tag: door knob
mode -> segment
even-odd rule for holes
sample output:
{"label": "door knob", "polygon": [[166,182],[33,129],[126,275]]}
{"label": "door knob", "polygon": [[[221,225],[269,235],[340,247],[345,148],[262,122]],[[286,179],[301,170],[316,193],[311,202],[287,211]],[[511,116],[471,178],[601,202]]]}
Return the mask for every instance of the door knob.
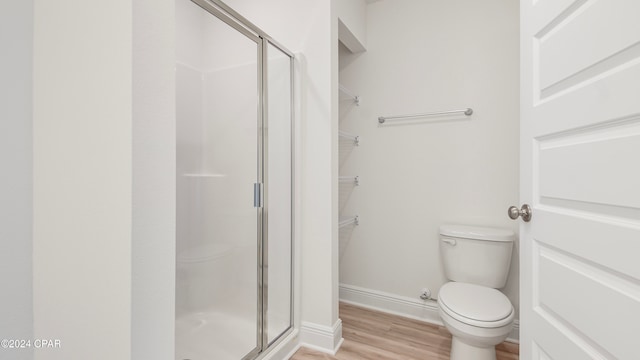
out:
{"label": "door knob", "polygon": [[531,220],[532,215],[532,211],[531,207],[527,204],[523,204],[525,205],[522,205],[521,209],[519,209],[515,206],[511,206],[508,210],[508,214],[511,219],[515,220],[519,217],[523,217],[522,218],[523,221],[528,222]]}

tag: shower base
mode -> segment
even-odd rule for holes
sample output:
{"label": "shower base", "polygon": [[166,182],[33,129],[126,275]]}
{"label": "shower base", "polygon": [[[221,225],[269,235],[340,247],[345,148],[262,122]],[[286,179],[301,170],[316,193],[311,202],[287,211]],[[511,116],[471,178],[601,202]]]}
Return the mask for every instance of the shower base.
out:
{"label": "shower base", "polygon": [[[176,318],[176,360],[240,360],[256,347],[257,333],[256,318],[250,318],[240,316],[237,311],[223,311],[213,308],[206,311],[187,313]],[[269,334],[278,334],[288,327],[288,323],[280,319],[272,319],[272,324],[268,327]]]}
{"label": "shower base", "polygon": [[176,360],[206,360],[210,359],[223,360],[239,360],[256,347],[256,319],[244,319],[234,314],[224,313],[217,310],[212,310],[195,313],[188,313],[176,319]]}

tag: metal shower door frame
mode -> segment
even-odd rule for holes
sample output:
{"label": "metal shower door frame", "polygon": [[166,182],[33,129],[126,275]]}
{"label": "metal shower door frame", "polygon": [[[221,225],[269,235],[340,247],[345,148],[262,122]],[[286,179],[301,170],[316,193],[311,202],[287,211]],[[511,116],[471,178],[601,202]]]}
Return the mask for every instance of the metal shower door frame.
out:
{"label": "metal shower door frame", "polygon": [[[265,355],[267,350],[284,340],[293,330],[294,308],[294,263],[295,189],[295,167],[294,90],[294,54],[281,45],[260,29],[220,0],[191,0],[192,2],[255,42],[257,46],[257,78],[258,107],[257,111],[258,133],[258,161],[257,178],[259,182],[260,194],[257,219],[258,226],[257,239],[257,275],[258,295],[257,308],[258,320],[256,326],[256,347],[241,360],[253,360]],[[265,270],[268,260],[268,238],[267,234],[268,202],[268,195],[269,189],[266,175],[268,171],[268,134],[266,130],[268,122],[268,48],[270,44],[289,57],[290,61],[290,73],[291,141],[291,220],[290,239],[291,243],[290,264],[290,303],[289,326],[270,343],[268,341],[267,322],[268,300],[268,277]]]}

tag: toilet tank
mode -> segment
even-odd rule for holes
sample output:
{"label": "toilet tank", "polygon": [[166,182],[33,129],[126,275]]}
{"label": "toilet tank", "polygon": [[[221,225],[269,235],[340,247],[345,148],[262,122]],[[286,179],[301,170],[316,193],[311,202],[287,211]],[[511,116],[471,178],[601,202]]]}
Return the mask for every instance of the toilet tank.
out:
{"label": "toilet tank", "polygon": [[513,243],[516,237],[514,232],[507,229],[460,225],[441,225],[440,230],[440,250],[446,278],[453,281],[470,283],[499,289],[505,286],[511,262]]}

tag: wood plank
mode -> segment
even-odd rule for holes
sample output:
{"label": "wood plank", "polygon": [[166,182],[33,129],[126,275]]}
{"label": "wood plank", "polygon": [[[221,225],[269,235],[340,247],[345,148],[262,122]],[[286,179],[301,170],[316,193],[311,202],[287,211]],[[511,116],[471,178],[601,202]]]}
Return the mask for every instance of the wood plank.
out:
{"label": "wood plank", "polygon": [[[371,310],[348,304],[340,303],[340,316],[342,320],[344,342],[340,349],[335,356],[309,349],[301,348],[292,356],[290,360],[440,360],[449,360],[451,341],[451,334],[443,327],[421,321]],[[519,345],[512,343],[505,342],[496,346],[497,360],[518,360]]]}

